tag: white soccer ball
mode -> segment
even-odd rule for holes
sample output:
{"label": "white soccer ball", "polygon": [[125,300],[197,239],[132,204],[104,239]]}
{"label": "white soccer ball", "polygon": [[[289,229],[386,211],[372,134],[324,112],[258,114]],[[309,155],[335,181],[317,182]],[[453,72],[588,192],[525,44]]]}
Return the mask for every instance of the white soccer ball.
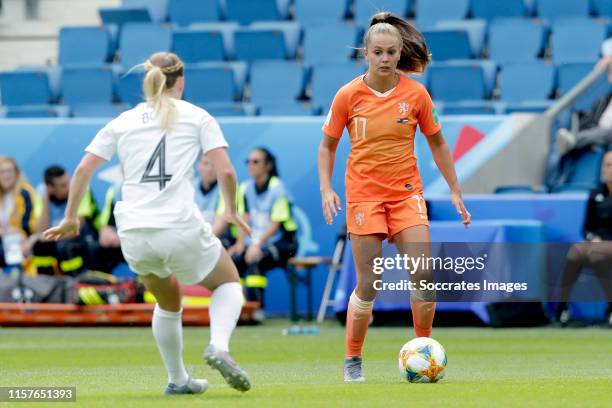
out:
{"label": "white soccer ball", "polygon": [[399,370],[402,378],[411,383],[421,383],[436,382],[444,377],[447,363],[447,357],[443,346],[434,339],[426,337],[420,337],[412,340],[403,345],[399,353]]}

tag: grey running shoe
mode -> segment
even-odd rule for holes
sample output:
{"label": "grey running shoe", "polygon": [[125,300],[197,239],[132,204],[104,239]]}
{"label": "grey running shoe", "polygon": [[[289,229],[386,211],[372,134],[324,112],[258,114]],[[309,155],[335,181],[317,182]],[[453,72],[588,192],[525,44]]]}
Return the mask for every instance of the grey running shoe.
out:
{"label": "grey running shoe", "polygon": [[208,381],[204,379],[191,379],[191,376],[185,385],[179,386],[172,383],[168,384],[164,392],[165,395],[195,394],[201,394],[205,392],[208,388]]}
{"label": "grey running shoe", "polygon": [[206,349],[204,353],[204,359],[207,364],[220,372],[230,386],[235,389],[242,392],[248,391],[251,387],[250,381],[246,372],[240,368],[236,362],[232,358],[228,352],[222,351],[217,349],[211,344]]}
{"label": "grey running shoe", "polygon": [[346,358],[344,362],[344,382],[364,382],[365,378],[362,373],[362,358],[354,356],[350,358]]}

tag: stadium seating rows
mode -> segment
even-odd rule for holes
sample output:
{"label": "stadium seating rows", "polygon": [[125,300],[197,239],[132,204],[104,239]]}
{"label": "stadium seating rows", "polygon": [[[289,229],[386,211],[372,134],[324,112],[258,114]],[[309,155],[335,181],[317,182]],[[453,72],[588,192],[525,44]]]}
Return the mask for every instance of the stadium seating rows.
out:
{"label": "stadium seating rows", "polygon": [[[5,115],[64,115],[67,111],[76,116],[93,115],[101,117],[141,101],[140,73],[124,74],[155,51],[174,50],[188,65],[186,99],[231,114],[312,114],[325,113],[337,88],[363,71],[357,47],[371,13],[381,9],[412,18],[424,34],[434,60],[426,76],[416,78],[427,87],[443,113],[500,113],[524,110],[541,111],[550,106],[552,98],[567,92],[593,65],[599,56],[601,42],[612,33],[612,23],[596,16],[612,17],[611,1],[592,0],[260,0],[255,8],[251,0],[124,0],[121,7],[100,9],[102,21],[120,23],[96,27],[64,27],[59,34],[59,67],[22,69],[0,74],[0,92]],[[288,86],[273,86],[281,81]]]}
{"label": "stadium seating rows", "polygon": [[[265,111],[286,114],[304,113],[315,114],[326,111],[337,89],[348,80],[365,72],[366,66],[352,61],[342,62],[317,63],[312,66],[293,61],[265,60],[247,64],[243,62],[208,62],[186,65],[185,99],[204,106],[210,103],[229,103],[233,112],[235,105],[247,101],[255,105],[255,109],[238,109],[245,114],[257,112],[256,108],[266,105]],[[549,107],[556,93],[564,94],[592,69],[594,63],[571,63],[555,65],[541,60],[517,63],[509,63],[498,66],[491,60],[454,60],[432,63],[425,76],[415,78],[429,89],[433,99],[440,102],[440,112],[497,113],[509,111],[542,111]],[[59,72],[43,68],[22,70],[0,74],[0,83],[4,105],[11,107],[40,106],[59,102],[70,107],[75,116],[103,116],[122,107],[129,107],[141,102],[142,68],[127,70],[119,66],[103,65],[66,66]],[[33,110],[48,117],[47,111]],[[94,106],[99,106],[101,110],[97,115]],[[110,108],[118,102],[119,108]],[[51,86],[56,81],[60,86]],[[457,102],[464,108],[458,109]],[[491,98],[497,92],[497,99]]]}

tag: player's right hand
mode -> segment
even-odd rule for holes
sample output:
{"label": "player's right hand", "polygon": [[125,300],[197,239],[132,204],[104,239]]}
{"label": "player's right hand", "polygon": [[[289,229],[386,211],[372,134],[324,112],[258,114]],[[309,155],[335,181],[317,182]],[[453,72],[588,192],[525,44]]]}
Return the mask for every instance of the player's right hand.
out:
{"label": "player's right hand", "polygon": [[57,241],[62,239],[71,238],[79,235],[80,224],[78,219],[74,219],[64,218],[58,226],[50,228],[43,232],[42,236],[44,240],[53,241]]}
{"label": "player's right hand", "polygon": [[251,229],[247,223],[246,223],[242,217],[235,212],[230,212],[232,213],[226,213],[226,217],[228,221],[232,224],[236,225],[238,228],[242,229],[245,234],[250,237],[251,237],[252,233],[251,234]]}
{"label": "player's right hand", "polygon": [[322,203],[323,213],[326,223],[330,226],[333,222],[333,218],[338,215],[338,213],[341,209],[341,204],[339,196],[332,189],[322,190]]}

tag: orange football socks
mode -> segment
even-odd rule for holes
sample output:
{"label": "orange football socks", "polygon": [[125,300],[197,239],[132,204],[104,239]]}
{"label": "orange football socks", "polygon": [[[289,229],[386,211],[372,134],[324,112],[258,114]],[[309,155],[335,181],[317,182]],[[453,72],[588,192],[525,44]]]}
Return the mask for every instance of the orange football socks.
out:
{"label": "orange football socks", "polygon": [[411,301],[411,306],[413,318],[414,332],[415,330],[416,337],[430,337],[431,335],[436,306],[436,302],[420,301]]}
{"label": "orange football socks", "polygon": [[346,358],[361,356],[363,345],[370,321],[374,301],[364,301],[358,298],[354,291],[350,297],[348,304],[346,330]]}

